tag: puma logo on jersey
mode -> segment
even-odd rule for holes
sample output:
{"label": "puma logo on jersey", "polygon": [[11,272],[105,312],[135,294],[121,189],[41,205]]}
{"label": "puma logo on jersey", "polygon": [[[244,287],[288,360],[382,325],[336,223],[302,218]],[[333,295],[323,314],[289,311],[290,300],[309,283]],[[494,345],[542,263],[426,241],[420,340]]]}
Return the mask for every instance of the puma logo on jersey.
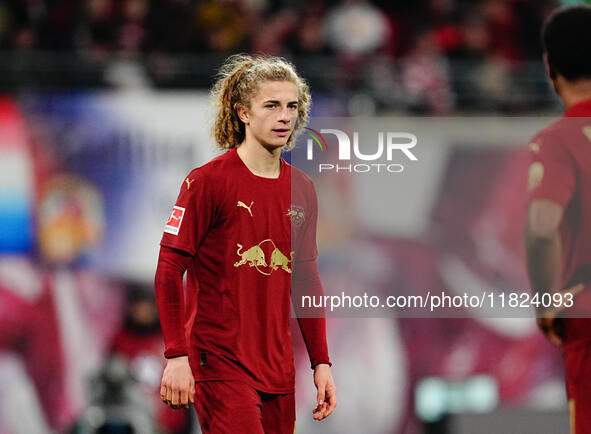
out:
{"label": "puma logo on jersey", "polygon": [[194,179],[190,180],[189,180],[188,176],[185,180],[185,182],[187,185],[187,190],[189,190],[191,185],[194,181]]}
{"label": "puma logo on jersey", "polygon": [[250,206],[247,206],[244,202],[240,201],[238,201],[237,204],[238,207],[241,207],[247,209],[252,218],[253,215],[251,209],[251,208],[254,203],[254,201],[251,202]]}

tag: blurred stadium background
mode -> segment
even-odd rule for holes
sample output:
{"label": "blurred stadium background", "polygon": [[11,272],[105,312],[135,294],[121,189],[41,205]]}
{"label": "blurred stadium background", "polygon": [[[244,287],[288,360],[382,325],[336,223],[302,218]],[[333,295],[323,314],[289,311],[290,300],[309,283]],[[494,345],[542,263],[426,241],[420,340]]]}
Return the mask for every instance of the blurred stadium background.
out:
{"label": "blurred stadium background", "polygon": [[[287,56],[312,86],[314,117],[371,116],[381,121],[411,115],[431,136],[430,175],[421,183],[407,213],[396,210],[382,221],[358,210],[363,195],[343,179],[317,186],[321,201],[319,242],[322,278],[328,287],[343,283],[346,255],[360,255],[359,285],[368,289],[452,287],[470,283],[526,288],[521,246],[527,136],[548,121],[540,115],[558,116],[562,110],[545,77],[539,35],[542,21],[559,3],[551,0],[289,1],[255,0],[202,1],[188,0],[0,0],[0,430],[0,434],[87,433],[199,433],[193,410],[173,412],[159,403],[158,386],[164,362],[154,302],[152,282],[162,228],[186,172],[216,155],[208,129],[211,115],[207,92],[216,70],[226,56],[237,51]],[[295,330],[298,372],[298,433],[466,434],[471,433],[567,433],[567,415],[560,354],[544,341],[532,320],[465,318],[440,319],[382,318],[329,318],[329,341],[340,399],[339,410],[321,426],[311,422],[314,393],[303,346]],[[437,135],[438,117],[475,116],[471,133],[444,139]],[[362,244],[341,247],[351,232],[361,234]],[[466,122],[458,121],[457,130],[466,129]]]}

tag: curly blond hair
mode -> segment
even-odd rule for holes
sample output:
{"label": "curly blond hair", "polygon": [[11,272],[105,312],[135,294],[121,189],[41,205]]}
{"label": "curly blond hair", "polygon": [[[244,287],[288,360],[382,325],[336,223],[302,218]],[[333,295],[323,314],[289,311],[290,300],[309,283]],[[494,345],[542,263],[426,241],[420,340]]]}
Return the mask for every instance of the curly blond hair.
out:
{"label": "curly blond hair", "polygon": [[221,150],[234,148],[241,144],[245,138],[245,125],[239,118],[237,112],[237,106],[250,107],[250,101],[257,91],[259,85],[266,81],[287,81],[295,84],[298,91],[298,119],[293,131],[287,142],[287,148],[292,148],[295,144],[295,139],[300,130],[307,124],[311,98],[308,86],[305,82],[297,73],[293,64],[282,58],[270,56],[253,56],[242,54],[229,56],[220,69],[217,80],[212,89],[211,95],[216,106],[216,112],[213,130],[213,137]]}

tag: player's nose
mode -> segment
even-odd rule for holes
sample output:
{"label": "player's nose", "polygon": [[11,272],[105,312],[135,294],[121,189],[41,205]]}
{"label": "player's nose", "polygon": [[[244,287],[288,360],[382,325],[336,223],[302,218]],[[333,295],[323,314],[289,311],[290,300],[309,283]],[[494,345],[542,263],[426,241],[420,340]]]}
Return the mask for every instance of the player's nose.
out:
{"label": "player's nose", "polygon": [[291,120],[291,115],[290,111],[288,107],[282,107],[278,114],[279,115],[278,120],[279,121],[283,123],[289,123]]}

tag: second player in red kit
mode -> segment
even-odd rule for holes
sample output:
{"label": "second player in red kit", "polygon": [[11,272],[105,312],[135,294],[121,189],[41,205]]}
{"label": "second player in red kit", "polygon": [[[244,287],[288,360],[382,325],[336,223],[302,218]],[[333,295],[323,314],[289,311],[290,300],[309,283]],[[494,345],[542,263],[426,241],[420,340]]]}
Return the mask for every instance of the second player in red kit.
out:
{"label": "second player in red kit", "polygon": [[[219,146],[227,151],[205,165],[194,170],[184,179],[179,196],[165,227],[156,276],[156,290],[168,364],[163,375],[161,393],[163,401],[175,408],[194,400],[203,433],[293,433],[295,418],[294,382],[295,368],[289,324],[292,292],[305,285],[307,291],[322,291],[316,264],[317,198],[311,179],[281,158],[281,151],[293,144],[296,132],[306,123],[310,99],[307,87],[290,64],[281,59],[269,57],[232,56],[222,68],[221,77],[212,91],[219,107],[213,133]],[[319,421],[331,414],[336,404],[336,391],[330,370],[324,318],[299,318],[298,322],[307,347],[318,393],[318,405],[313,416]],[[181,285],[185,270],[187,274],[186,298]]]}
{"label": "second player in red kit", "polygon": [[531,159],[528,176],[529,205],[526,229],[526,243],[529,276],[533,287],[538,295],[551,294],[559,288],[565,302],[563,308],[539,309],[538,323],[549,339],[564,350],[567,392],[569,403],[571,433],[591,434],[591,302],[591,164],[591,62],[588,57],[591,50],[591,7],[577,6],[559,10],[550,17],[544,28],[544,46],[549,76],[566,109],[565,116],[545,129],[533,139],[528,148]]}

